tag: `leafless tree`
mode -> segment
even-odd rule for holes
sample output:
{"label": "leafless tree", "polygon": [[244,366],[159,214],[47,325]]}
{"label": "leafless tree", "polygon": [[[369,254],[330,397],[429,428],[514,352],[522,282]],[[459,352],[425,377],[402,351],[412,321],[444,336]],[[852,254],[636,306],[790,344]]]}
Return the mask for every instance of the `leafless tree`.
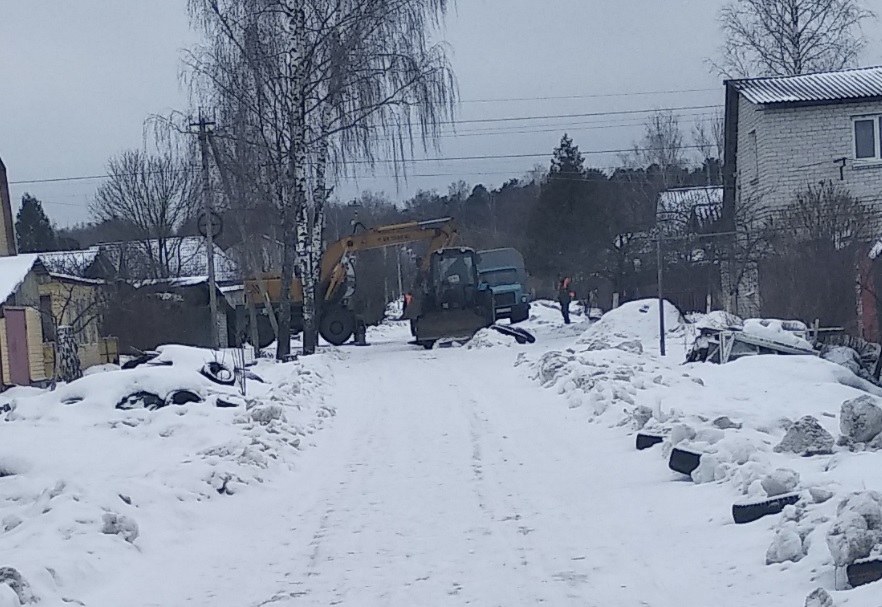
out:
{"label": "leafless tree", "polygon": [[138,256],[147,262],[145,270],[150,278],[166,278],[173,274],[177,254],[175,237],[180,227],[193,215],[196,200],[194,174],[187,160],[169,150],[153,154],[140,150],[127,150],[109,160],[107,168],[109,179],[101,185],[91,206],[92,215],[98,221],[116,221],[128,226]]}
{"label": "leafless tree", "polygon": [[725,42],[720,50],[721,60],[713,66],[722,74],[732,78],[773,76],[788,76],[847,68],[856,64],[866,43],[861,27],[862,23],[875,15],[861,5],[860,0],[732,0],[721,9],[720,22]]}
{"label": "leafless tree", "polygon": [[400,163],[411,155],[418,140],[424,147],[437,140],[439,125],[452,116],[455,89],[443,46],[431,44],[430,33],[446,8],[446,0],[190,0],[192,17],[210,42],[193,52],[188,62],[199,99],[219,109],[227,128],[219,136],[232,137],[249,149],[249,174],[260,183],[259,189],[277,205],[285,241],[282,268],[282,294],[278,356],[287,356],[290,327],[290,288],[296,258],[300,266],[303,289],[304,353],[315,350],[316,297],[325,205],[336,177],[346,172],[354,160],[371,166],[380,154]]}
{"label": "leafless tree", "polygon": [[628,169],[653,169],[652,173],[657,179],[659,188],[664,189],[679,185],[679,174],[688,164],[685,152],[686,146],[678,115],[668,111],[656,111],[645,121],[643,138],[633,145],[632,152],[621,157],[622,165]]}
{"label": "leafless tree", "polygon": [[857,261],[860,255],[866,256],[866,244],[876,235],[874,213],[843,188],[830,182],[824,182],[819,185],[811,185],[796,194],[793,202],[779,212],[771,213],[768,222],[773,231],[770,253],[761,266],[761,288],[763,312],[781,317],[788,316],[810,321],[816,319],[855,330],[856,295],[859,278]]}
{"label": "leafless tree", "polygon": [[722,111],[717,111],[709,118],[704,118],[696,122],[693,127],[692,137],[694,145],[700,155],[700,162],[704,162],[708,184],[721,184],[721,169],[723,161],[725,138],[724,115]]}

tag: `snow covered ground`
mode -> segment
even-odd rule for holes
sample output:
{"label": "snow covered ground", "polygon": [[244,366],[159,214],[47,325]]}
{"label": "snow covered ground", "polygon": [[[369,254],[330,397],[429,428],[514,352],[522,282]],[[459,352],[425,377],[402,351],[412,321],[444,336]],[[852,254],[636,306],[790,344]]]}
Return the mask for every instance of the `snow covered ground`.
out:
{"label": "snow covered ground", "polygon": [[[842,402],[877,390],[841,366],[813,357],[755,357],[724,365],[681,364],[692,333],[669,308],[666,358],[658,355],[657,308],[650,302],[629,304],[592,325],[578,315],[565,327],[554,304],[537,301],[525,326],[538,337],[535,345],[520,345],[489,331],[465,346],[424,350],[410,344],[407,323],[389,322],[368,332],[369,347],[324,348],[318,356],[283,365],[263,361],[253,370],[269,383],[248,382],[249,396],[242,401],[194,371],[210,353],[177,348],[165,353],[173,367],[99,373],[50,393],[19,389],[2,395],[16,407],[0,421],[0,537],[0,566],[20,570],[39,605],[80,604],[90,607],[194,605],[290,606],[329,605],[605,605],[644,607],[801,605],[814,588],[824,587],[840,606],[878,607],[878,584],[839,592],[827,533],[837,520],[837,505],[852,492],[880,488],[880,454],[834,447],[832,454],[807,457],[775,451],[792,422],[811,414],[835,438]],[[786,488],[806,493],[798,506],[743,526],[733,524],[731,505]],[[124,411],[113,408],[123,392],[150,387],[158,391],[185,386],[205,398],[205,403]],[[674,444],[707,453],[693,479],[668,470],[666,456]],[[640,452],[633,447],[637,426],[668,437],[664,444]],[[0,582],[0,606],[19,605],[11,589]],[[240,406],[232,409],[213,406],[220,397]],[[788,556],[800,560],[769,564]]]}

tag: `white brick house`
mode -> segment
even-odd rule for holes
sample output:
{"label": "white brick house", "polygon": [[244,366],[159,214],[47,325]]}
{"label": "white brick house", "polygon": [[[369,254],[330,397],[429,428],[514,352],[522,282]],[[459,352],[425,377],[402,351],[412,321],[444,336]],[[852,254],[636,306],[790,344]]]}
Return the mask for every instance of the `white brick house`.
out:
{"label": "white brick house", "polygon": [[749,197],[761,197],[763,206],[776,210],[791,202],[796,191],[823,180],[839,182],[857,198],[876,201],[882,192],[882,67],[797,76],[726,81],[726,173],[733,198],[728,201],[737,204]]}
{"label": "white brick house", "polygon": [[[830,181],[843,187],[862,202],[882,205],[882,66],[859,69],[786,77],[734,80],[726,81],[724,192],[724,215],[733,218],[736,209],[751,204],[759,208],[766,218],[793,202],[796,192],[823,181]],[[759,308],[756,276],[748,273],[737,288],[730,287],[730,308],[743,314],[756,314]]]}

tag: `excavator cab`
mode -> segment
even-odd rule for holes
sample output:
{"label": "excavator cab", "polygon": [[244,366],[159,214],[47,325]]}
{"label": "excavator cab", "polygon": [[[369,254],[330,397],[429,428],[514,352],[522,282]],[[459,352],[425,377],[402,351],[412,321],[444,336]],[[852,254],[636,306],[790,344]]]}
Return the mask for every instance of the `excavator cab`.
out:
{"label": "excavator cab", "polygon": [[428,270],[420,278],[420,283],[416,291],[415,305],[409,305],[408,315],[412,320],[412,331],[418,343],[430,348],[439,338],[470,338],[479,330],[493,324],[492,293],[479,280],[476,251],[469,248],[446,248],[432,252]]}

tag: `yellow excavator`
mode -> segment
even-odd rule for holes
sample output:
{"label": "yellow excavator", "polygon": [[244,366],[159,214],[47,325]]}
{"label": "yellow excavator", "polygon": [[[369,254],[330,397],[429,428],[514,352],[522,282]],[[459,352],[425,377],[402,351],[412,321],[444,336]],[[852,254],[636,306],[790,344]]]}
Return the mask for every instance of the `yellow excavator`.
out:
{"label": "yellow excavator", "polygon": [[[428,247],[420,271],[423,275],[430,271],[430,265],[435,253],[444,249],[452,243],[457,234],[456,225],[450,217],[431,220],[410,222],[373,227],[343,238],[329,245],[322,255],[320,279],[318,290],[322,301],[317,305],[319,334],[328,342],[335,345],[346,343],[353,335],[356,327],[356,315],[350,305],[349,299],[354,290],[354,271],[348,256],[358,252],[417,242],[428,241]],[[279,274],[263,274],[245,280],[245,296],[248,303],[257,307],[267,307],[270,317],[274,319],[273,310],[279,303],[281,291],[281,278]],[[292,315],[292,332],[302,331],[302,316],[303,294],[301,279],[294,277],[291,287]]]}

